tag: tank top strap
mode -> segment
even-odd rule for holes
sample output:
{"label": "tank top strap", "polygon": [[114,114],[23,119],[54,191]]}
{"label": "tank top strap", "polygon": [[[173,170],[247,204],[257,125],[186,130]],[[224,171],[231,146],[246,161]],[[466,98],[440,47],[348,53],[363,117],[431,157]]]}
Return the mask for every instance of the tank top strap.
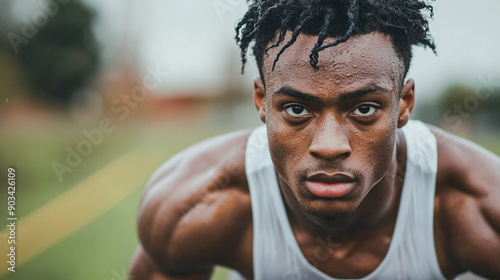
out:
{"label": "tank top strap", "polygon": [[[400,249],[401,253],[408,257],[404,259],[402,264],[419,268],[413,272],[417,275],[415,276],[426,277],[430,279],[445,279],[440,270],[435,248],[434,235],[434,208],[435,202],[436,180],[438,165],[437,139],[427,125],[419,121],[414,121],[409,122],[402,130],[405,136],[405,140],[407,144],[407,164],[405,178],[405,184],[410,198],[406,205],[409,209],[407,218],[405,221],[405,237]],[[407,181],[406,178],[412,178]]]}

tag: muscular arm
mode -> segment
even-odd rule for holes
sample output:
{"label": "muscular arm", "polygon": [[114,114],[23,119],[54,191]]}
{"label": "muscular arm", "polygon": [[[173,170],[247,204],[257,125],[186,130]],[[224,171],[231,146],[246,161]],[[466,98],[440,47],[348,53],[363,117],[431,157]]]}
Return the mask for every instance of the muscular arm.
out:
{"label": "muscular arm", "polygon": [[434,128],[434,131],[438,137],[438,156],[439,160],[437,184],[437,219],[443,234],[447,254],[454,264],[457,271],[470,271],[487,278],[494,279],[500,279],[500,158],[488,151],[466,140],[447,134]]}
{"label": "muscular arm", "polygon": [[144,193],[139,207],[138,224],[140,245],[133,259],[131,275],[139,279],[151,280],[178,279],[208,279],[215,264],[230,266],[240,248],[251,221],[250,197],[246,188],[246,180],[244,166],[244,149],[249,132],[228,135],[199,144],[175,156],[157,171],[150,181]]}
{"label": "muscular arm", "polygon": [[179,275],[175,276],[169,275],[168,276],[162,272],[155,266],[153,262],[141,246],[139,245],[134,255],[132,262],[132,266],[129,279],[146,280],[200,280],[209,279],[212,271],[211,269],[197,273],[192,273],[185,275]]}

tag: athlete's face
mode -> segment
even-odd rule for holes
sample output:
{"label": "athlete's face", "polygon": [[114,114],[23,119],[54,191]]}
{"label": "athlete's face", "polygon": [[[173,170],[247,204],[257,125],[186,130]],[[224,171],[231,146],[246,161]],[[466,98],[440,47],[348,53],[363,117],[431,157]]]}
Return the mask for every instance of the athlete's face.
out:
{"label": "athlete's face", "polygon": [[[379,33],[372,33],[351,38],[346,42],[319,52],[319,71],[314,71],[309,62],[309,54],[317,40],[317,36],[299,35],[297,39],[280,57],[273,71],[272,64],[281,46],[271,49],[264,59],[263,71],[265,79],[265,91],[257,78],[254,99],[262,118],[267,125],[270,152],[281,183],[288,187],[302,209],[313,215],[329,217],[350,214],[357,208],[371,190],[386,174],[393,160],[395,144],[396,128],[405,122],[400,106],[403,101],[399,96],[404,68],[402,60],[398,57],[389,37]],[[289,40],[291,34],[287,34],[285,42]],[[331,38],[324,43],[333,42]]]}

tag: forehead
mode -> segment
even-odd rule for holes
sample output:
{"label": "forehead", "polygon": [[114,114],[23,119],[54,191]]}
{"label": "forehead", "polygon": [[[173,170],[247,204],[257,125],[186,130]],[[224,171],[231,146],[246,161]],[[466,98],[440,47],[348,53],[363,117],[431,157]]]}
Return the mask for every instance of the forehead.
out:
{"label": "forehead", "polygon": [[[314,70],[310,64],[309,54],[317,41],[318,36],[299,34],[296,41],[282,53],[273,71],[272,66],[277,54],[281,48],[291,37],[290,30],[286,35],[285,40],[276,48],[269,50],[268,56],[264,54],[263,71],[267,91],[273,92],[283,86],[288,86],[305,92],[330,93],[334,90],[353,90],[369,83],[376,84],[383,86],[391,90],[399,88],[403,78],[404,70],[403,61],[397,54],[389,36],[379,33],[372,33],[350,37],[347,41],[336,46],[327,48],[319,52],[318,71]],[[334,42],[336,38],[326,38],[324,44]]]}

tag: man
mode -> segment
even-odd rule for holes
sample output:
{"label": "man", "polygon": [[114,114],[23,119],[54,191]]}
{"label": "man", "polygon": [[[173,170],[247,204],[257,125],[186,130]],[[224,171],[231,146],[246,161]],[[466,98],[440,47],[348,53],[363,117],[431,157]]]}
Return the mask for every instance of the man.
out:
{"label": "man", "polygon": [[259,1],[250,2],[249,10],[237,27],[237,41],[242,50],[243,64],[250,42],[255,41],[253,49],[260,72],[254,87],[254,102],[264,126],[252,131],[243,131],[221,136],[196,145],[172,158],[155,173],[146,188],[139,210],[139,233],[141,244],[134,258],[131,275],[139,279],[209,279],[214,264],[229,267],[248,279],[450,279],[468,270],[491,279],[500,279],[500,158],[474,144],[409,118],[414,104],[414,81],[405,77],[410,64],[412,44],[435,48],[428,34],[427,12],[433,9],[422,1],[288,0]]}

